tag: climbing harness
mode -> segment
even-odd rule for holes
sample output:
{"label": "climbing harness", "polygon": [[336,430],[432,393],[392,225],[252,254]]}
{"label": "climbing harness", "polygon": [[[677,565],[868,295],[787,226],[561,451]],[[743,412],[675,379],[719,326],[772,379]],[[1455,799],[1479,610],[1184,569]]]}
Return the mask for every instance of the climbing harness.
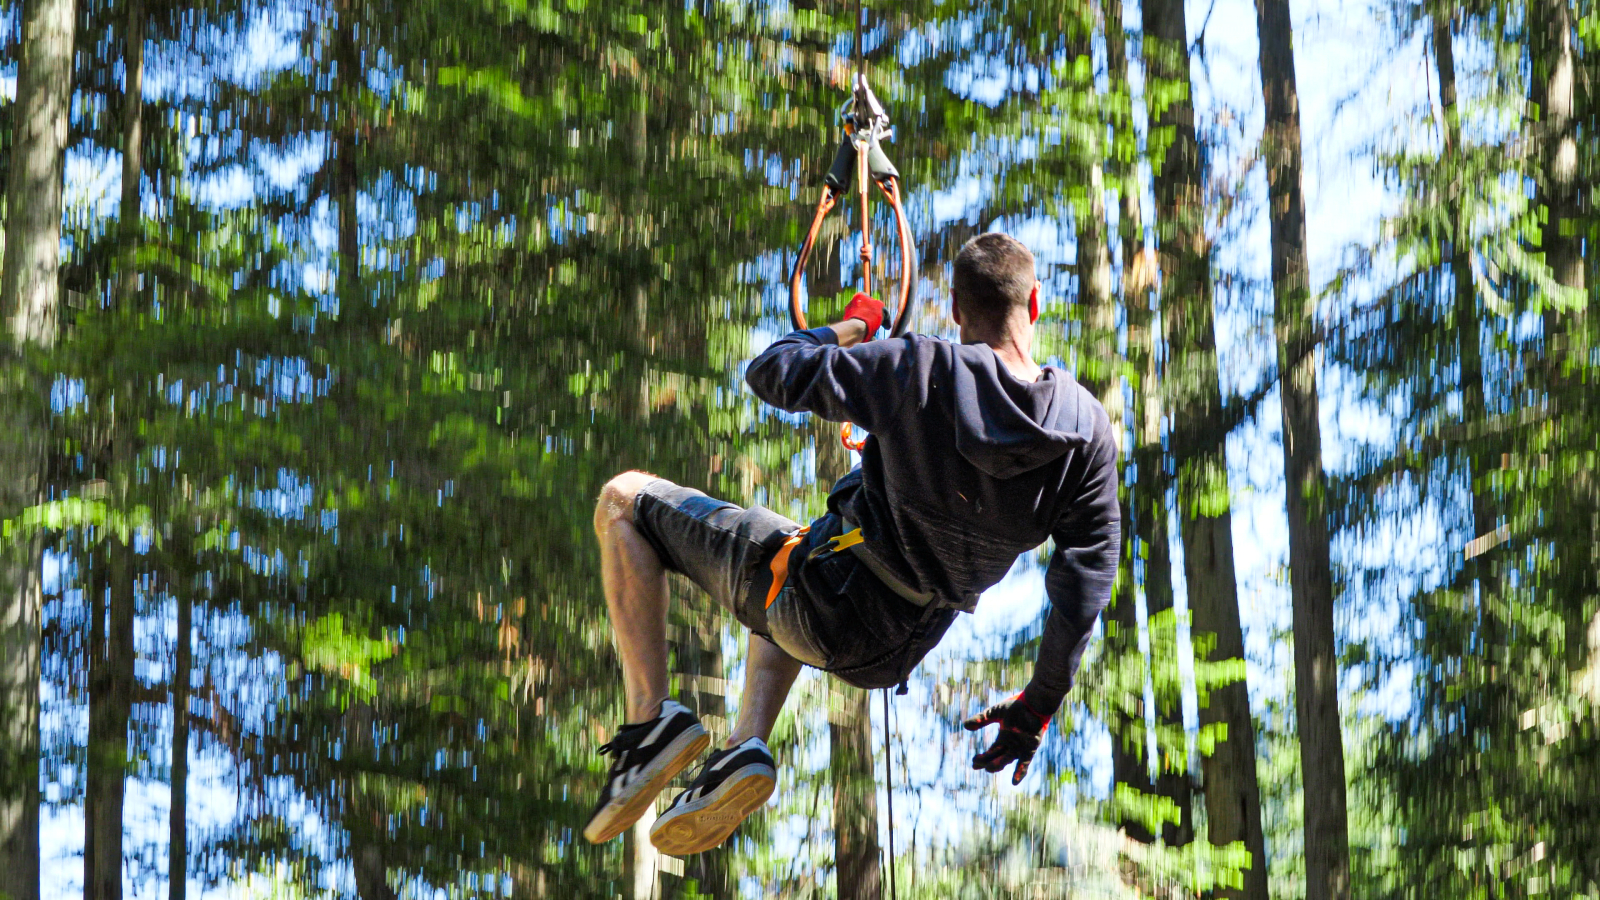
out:
{"label": "climbing harness", "polygon": [[[858,5],[856,43],[858,61],[852,95],[840,109],[842,137],[829,170],[809,229],[801,246],[790,277],[790,318],[795,331],[808,328],[802,304],[801,280],[824,218],[855,183],[860,204],[861,218],[861,291],[871,294],[873,251],[870,230],[870,184],[876,184],[893,209],[900,252],[901,277],[889,336],[900,337],[908,326],[909,297],[914,278],[913,245],[900,194],[900,175],[882,148],[882,141],[894,134],[884,107],[868,85],[861,61],[861,10]],[[846,422],[841,429],[841,441],[847,448],[860,451],[865,442],[851,440],[852,426]]]}
{"label": "climbing harness", "polygon": [[903,599],[919,607],[927,607],[936,599],[932,591],[919,591],[904,581],[884,564],[865,543],[865,538],[860,528],[852,525],[852,529],[830,539],[823,547],[832,552],[849,551],[884,585]]}

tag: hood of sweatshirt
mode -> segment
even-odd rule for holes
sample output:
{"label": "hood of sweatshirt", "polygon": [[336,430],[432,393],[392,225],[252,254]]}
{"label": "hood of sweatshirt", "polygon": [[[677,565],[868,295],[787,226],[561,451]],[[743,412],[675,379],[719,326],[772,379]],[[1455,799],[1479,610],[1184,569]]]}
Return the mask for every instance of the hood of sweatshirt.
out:
{"label": "hood of sweatshirt", "polygon": [[1066,371],[1045,366],[1036,382],[1023,382],[1010,373],[991,348],[982,344],[956,345],[954,375],[956,396],[978,400],[956,404],[956,448],[970,464],[992,477],[1006,479],[1027,472],[1056,460],[1070,449],[1084,445],[1093,437],[1092,407],[1086,393]]}

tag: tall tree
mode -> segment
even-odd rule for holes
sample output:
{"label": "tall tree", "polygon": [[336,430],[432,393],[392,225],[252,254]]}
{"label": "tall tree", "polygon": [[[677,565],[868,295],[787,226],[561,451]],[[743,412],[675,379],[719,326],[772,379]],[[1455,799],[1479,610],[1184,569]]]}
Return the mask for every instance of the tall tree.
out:
{"label": "tall tree", "polygon": [[143,98],[144,50],[146,17],[144,0],[128,0],[125,15],[124,89],[121,193],[119,209],[118,303],[125,309],[131,307],[139,285],[136,269],[141,225],[141,189],[143,170]]}
{"label": "tall tree", "polygon": [[[1128,321],[1128,364],[1136,395],[1130,412],[1135,423],[1132,446],[1126,462],[1132,463],[1137,481],[1124,487],[1121,503],[1123,530],[1123,557],[1117,594],[1108,613],[1107,637],[1109,649],[1139,664],[1128,667],[1125,703],[1114,704],[1112,757],[1114,786],[1125,786],[1141,796],[1154,792],[1146,758],[1148,735],[1142,707],[1143,689],[1149,670],[1139,645],[1138,605],[1138,573],[1141,548],[1146,546],[1141,515],[1136,508],[1143,491],[1154,490],[1162,480],[1150,466],[1161,467],[1160,414],[1149,281],[1143,263],[1143,220],[1137,169],[1114,153],[1110,164],[1119,197],[1118,236],[1122,266],[1120,290]],[[1137,148],[1122,5],[1118,0],[1101,3],[1106,37],[1108,80],[1112,130],[1118,143]],[[1118,822],[1131,838],[1147,843],[1155,839],[1153,830],[1137,816],[1123,811]],[[1165,495],[1162,489],[1156,507],[1165,523]],[[1160,560],[1169,563],[1164,549]]]}
{"label": "tall tree", "polygon": [[[1241,660],[1244,652],[1234,562],[1226,452],[1227,428],[1219,382],[1209,240],[1205,233],[1202,166],[1192,103],[1186,17],[1182,0],[1147,0],[1142,5],[1145,66],[1150,78],[1171,86],[1164,99],[1147,90],[1151,145],[1165,147],[1153,168],[1158,252],[1163,279],[1160,295],[1162,322],[1170,352],[1166,395],[1172,397],[1175,437],[1172,443],[1178,466],[1177,494],[1188,600],[1199,647],[1214,637],[1208,661]],[[1200,724],[1222,738],[1211,755],[1201,758],[1211,842],[1219,846],[1242,840],[1252,855],[1252,867],[1265,867],[1256,775],[1254,733],[1246,683],[1241,679],[1214,689],[1199,711]]]}
{"label": "tall tree", "polygon": [[[1451,16],[1445,10],[1432,11],[1432,40],[1443,118],[1443,162],[1455,173],[1454,188],[1447,200],[1449,261],[1453,291],[1453,308],[1463,401],[1463,418],[1468,421],[1482,421],[1487,415],[1482,353],[1482,339],[1479,303],[1472,273],[1471,219],[1467,201],[1468,187],[1466,155],[1463,147]],[[1495,505],[1487,486],[1487,455],[1480,449],[1470,455],[1467,465],[1467,478],[1473,485],[1473,507],[1471,512],[1475,536],[1487,535],[1494,530]]]}
{"label": "tall tree", "polygon": [[[103,636],[89,647],[89,715],[88,764],[85,781],[85,892],[87,900],[118,900],[122,897],[124,809],[129,758],[129,725],[132,714],[134,682],[135,554],[127,534],[110,536],[104,553],[98,555],[104,587],[97,590],[91,633]],[[119,212],[116,316],[130,322],[137,303],[139,286],[136,263],[141,229],[141,186],[143,170],[143,103],[142,92],[146,14],[143,0],[130,0],[123,11],[124,67],[122,126],[122,180]],[[124,509],[129,504],[137,430],[131,384],[111,384],[113,423],[109,433],[112,487]]]}
{"label": "tall tree", "polygon": [[176,644],[171,686],[173,728],[171,741],[169,782],[170,786],[168,862],[169,900],[185,900],[187,884],[188,842],[187,792],[190,727],[189,718],[193,653],[193,601],[190,592],[192,585],[184,585],[173,592],[176,606]]}
{"label": "tall tree", "polygon": [[135,597],[134,550],[124,538],[112,535],[94,559],[93,596],[88,678],[89,704],[88,762],[85,777],[85,830],[84,871],[86,900],[121,900],[123,887],[124,811],[129,758],[128,729],[133,702]]}
{"label": "tall tree", "polygon": [[[21,55],[18,64],[17,98],[13,108],[13,149],[7,190],[4,261],[0,281],[0,319],[4,320],[7,364],[31,346],[48,346],[54,342],[60,295],[60,245],[64,169],[72,90],[76,8],[74,0],[31,0],[22,4]],[[15,900],[33,900],[39,895],[39,693],[41,636],[40,543],[26,539],[7,549],[0,563],[0,894]],[[0,516],[9,519],[40,500],[46,448],[43,391],[18,368],[3,386],[9,439],[0,455]]]}
{"label": "tall tree", "polygon": [[[1317,319],[1307,257],[1300,126],[1289,0],[1257,0],[1259,60],[1265,116],[1262,149],[1268,182],[1271,255],[1289,539],[1297,725],[1303,783],[1304,839],[1308,900],[1340,900],[1349,896],[1350,881],[1345,767],[1338,696],[1338,660],[1333,612],[1334,600],[1326,490],[1322,463],[1317,376]],[[1253,855],[1264,852],[1259,803],[1225,808],[1208,803],[1214,835],[1219,828],[1228,839],[1247,839]],[[1243,896],[1265,900],[1268,888],[1264,864],[1252,868]]]}
{"label": "tall tree", "polygon": [[830,769],[833,785],[836,882],[839,900],[878,900],[882,895],[882,878],[877,831],[876,786],[871,747],[870,692],[841,683],[829,685]]}

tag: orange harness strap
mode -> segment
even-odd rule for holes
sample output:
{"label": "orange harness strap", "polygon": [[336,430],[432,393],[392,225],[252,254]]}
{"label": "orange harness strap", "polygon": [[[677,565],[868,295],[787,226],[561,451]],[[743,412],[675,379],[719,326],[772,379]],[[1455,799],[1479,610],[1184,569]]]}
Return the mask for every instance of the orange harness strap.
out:
{"label": "orange harness strap", "polygon": [[770,608],[786,582],[788,575],[788,562],[791,553],[809,531],[809,526],[805,526],[787,539],[774,556],[770,564],[772,578],[765,602],[765,608]]}

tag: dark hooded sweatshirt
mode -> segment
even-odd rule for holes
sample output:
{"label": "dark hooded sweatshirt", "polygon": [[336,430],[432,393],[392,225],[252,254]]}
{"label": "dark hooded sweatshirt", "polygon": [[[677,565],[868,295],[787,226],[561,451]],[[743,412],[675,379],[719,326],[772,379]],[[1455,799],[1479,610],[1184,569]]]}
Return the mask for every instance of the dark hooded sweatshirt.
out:
{"label": "dark hooded sweatshirt", "polygon": [[1050,605],[1033,678],[1025,690],[1031,708],[1052,715],[1070,687],[1096,617],[1108,603],[1119,556],[1120,531],[1115,444],[1106,412],[1093,396],[1062,370],[1046,366],[1035,383],[1019,381],[986,344],[960,344],[916,334],[841,349],[831,328],[819,328],[783,336],[752,361],[745,378],[756,395],[775,407],[853,423],[869,432],[860,467],[838,481],[829,497],[830,515],[813,524],[812,546],[852,524],[860,527],[872,554],[913,589],[933,592],[938,602],[923,610],[903,600],[861,569],[836,579],[800,566],[800,577],[816,594],[838,589],[855,608],[839,612],[837,634],[818,635],[837,652],[828,669],[866,688],[896,683],[938,641],[958,610],[971,612],[981,592],[1001,580],[1020,554],[1055,539],[1045,583]]}

